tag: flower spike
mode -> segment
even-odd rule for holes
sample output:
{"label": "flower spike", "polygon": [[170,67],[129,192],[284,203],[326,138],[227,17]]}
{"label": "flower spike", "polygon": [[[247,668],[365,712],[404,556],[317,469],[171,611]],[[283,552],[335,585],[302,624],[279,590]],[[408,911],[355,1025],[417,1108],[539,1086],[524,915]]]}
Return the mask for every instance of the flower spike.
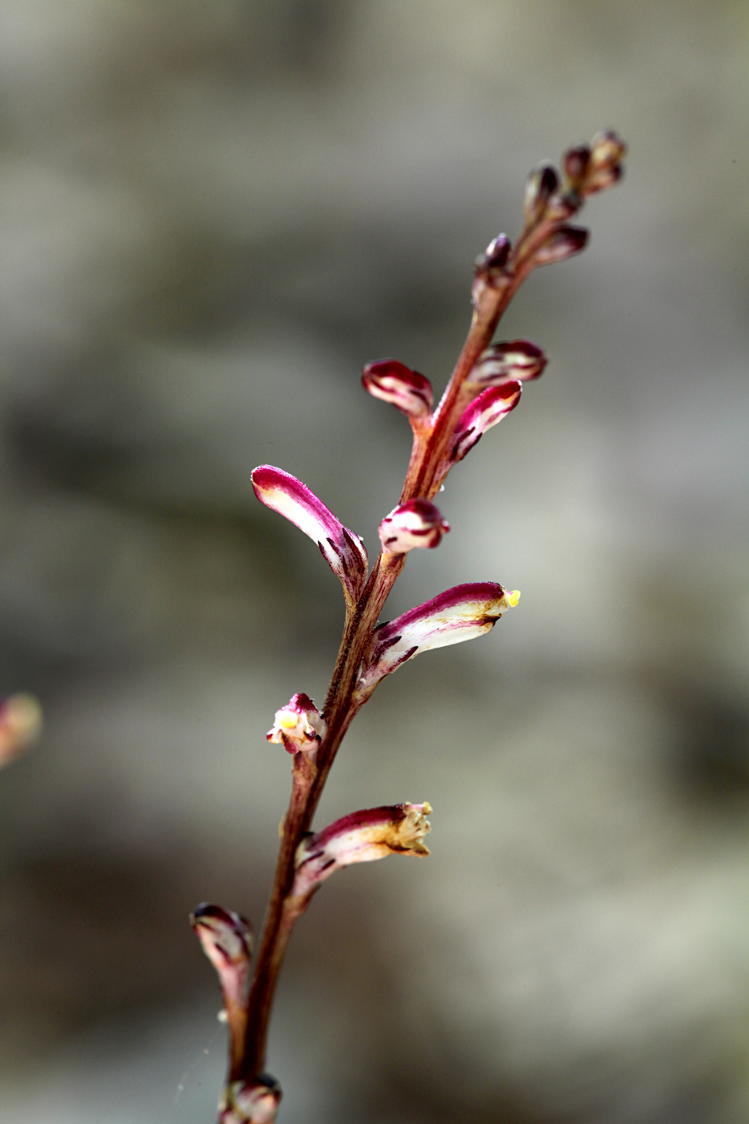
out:
{"label": "flower spike", "polygon": [[384,806],[355,812],[341,818],[317,834],[309,836],[299,845],[296,857],[296,874],[293,896],[305,900],[336,870],[355,863],[373,861],[394,854],[425,856],[430,852],[422,840],[431,828],[428,817],[432,810],[428,802],[416,804],[406,802],[392,806]]}
{"label": "flower spike", "polygon": [[452,588],[382,625],[375,631],[372,648],[365,663],[356,689],[355,700],[360,706],[366,700],[381,680],[420,652],[438,648],[474,638],[489,631],[508,608],[517,606],[520,595],[518,591],[505,591],[500,584],[492,582],[462,584]]}
{"label": "flower spike", "polygon": [[285,517],[316,542],[325,560],[341,582],[347,602],[352,603],[357,599],[365,581],[368,567],[367,555],[360,537],[345,527],[310,489],[291,474],[272,466],[264,465],[255,469],[252,474],[253,489],[259,501]]}
{"label": "flower spike", "polygon": [[499,422],[519,404],[523,385],[516,378],[494,386],[490,386],[479,394],[465,410],[458,421],[455,432],[455,440],[451,453],[451,463],[456,463],[462,460],[483,434]]}
{"label": "flower spike", "polygon": [[326,724],[317,708],[309,696],[303,693],[295,693],[287,704],[275,713],[274,724],[265,736],[269,742],[281,744],[292,755],[301,752],[316,750],[326,732]]}
{"label": "flower spike", "polygon": [[429,501],[416,498],[394,508],[381,522],[379,528],[379,535],[383,550],[399,554],[404,554],[415,548],[435,548],[440,542],[444,533],[450,531],[450,526],[443,518],[438,508]]}
{"label": "flower spike", "polygon": [[374,397],[390,403],[407,415],[412,424],[418,419],[425,419],[432,409],[433,393],[430,379],[393,358],[369,363],[363,368],[362,383],[365,389]]}

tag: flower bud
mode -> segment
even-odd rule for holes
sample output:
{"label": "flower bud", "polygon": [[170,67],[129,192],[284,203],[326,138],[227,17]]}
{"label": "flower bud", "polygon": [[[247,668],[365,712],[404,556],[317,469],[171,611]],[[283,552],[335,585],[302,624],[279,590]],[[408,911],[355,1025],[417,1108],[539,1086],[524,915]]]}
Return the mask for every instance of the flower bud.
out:
{"label": "flower bud", "polygon": [[443,518],[438,508],[428,500],[414,499],[396,507],[381,521],[378,531],[383,550],[398,554],[404,554],[415,548],[434,548],[439,544],[444,533],[450,531],[450,526]]}
{"label": "flower bud", "polygon": [[563,171],[573,187],[577,188],[585,177],[591,158],[591,150],[588,145],[584,144],[570,148],[563,156]]}
{"label": "flower bud", "polygon": [[239,914],[209,903],[201,903],[190,916],[190,923],[201,943],[204,952],[221,978],[226,971],[245,970],[250,961],[252,940],[249,922]]}
{"label": "flower bud", "polygon": [[481,392],[464,411],[456,425],[454,442],[450,455],[451,463],[456,463],[462,460],[483,434],[499,422],[519,404],[523,385],[518,380],[508,380],[495,386],[491,386]]}
{"label": "flower bud", "polygon": [[526,183],[524,202],[524,213],[526,224],[531,225],[537,222],[543,214],[549,200],[556,190],[559,181],[556,169],[550,164],[545,164],[532,171],[529,176]]}
{"label": "flower bud", "polygon": [[433,397],[432,387],[428,378],[394,359],[387,359],[366,364],[362,374],[362,383],[366,390],[374,397],[390,403],[413,419],[427,417],[432,409]]}
{"label": "flower bud", "polygon": [[497,386],[505,383],[509,380],[530,381],[540,377],[547,363],[546,355],[538,346],[527,340],[514,340],[514,341],[495,343],[481,354],[469,377],[470,382],[480,387]]}
{"label": "flower bud", "polygon": [[594,167],[611,166],[619,164],[627,152],[627,146],[614,130],[601,131],[594,136],[591,146],[591,161]]}
{"label": "flower bud", "polygon": [[203,951],[212,964],[218,976],[224,1007],[223,1017],[228,1024],[232,1058],[239,1056],[242,1048],[242,1036],[245,1023],[245,1003],[247,994],[252,941],[249,923],[240,915],[216,905],[201,903],[190,916],[191,925],[201,944]]}
{"label": "flower bud", "polygon": [[571,226],[562,226],[553,232],[536,253],[535,258],[536,265],[546,265],[564,260],[582,251],[585,247],[589,237],[588,229]]}
{"label": "flower bud", "polygon": [[297,871],[292,895],[305,899],[336,870],[355,863],[373,861],[395,854],[426,856],[430,852],[422,840],[431,828],[428,817],[432,810],[428,802],[416,804],[406,802],[392,806],[383,806],[351,813],[334,822],[318,834],[308,836],[299,846],[296,857]]}
{"label": "flower bud", "polygon": [[287,704],[275,713],[274,724],[265,736],[269,742],[281,744],[291,755],[317,749],[326,731],[326,723],[310,697],[304,693],[295,693]]}

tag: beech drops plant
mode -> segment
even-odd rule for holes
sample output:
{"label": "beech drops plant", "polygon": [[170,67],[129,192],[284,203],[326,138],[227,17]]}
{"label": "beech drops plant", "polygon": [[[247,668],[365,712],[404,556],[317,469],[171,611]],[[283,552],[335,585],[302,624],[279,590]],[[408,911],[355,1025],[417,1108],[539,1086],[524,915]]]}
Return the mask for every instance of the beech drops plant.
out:
{"label": "beech drops plant", "polygon": [[238,913],[205,902],[194,910],[190,921],[219,977],[229,1038],[227,1079],[219,1103],[218,1124],[273,1124],[281,1098],[280,1084],[265,1071],[267,1033],[276,988],[290,934],[322,884],[339,868],[392,855],[427,856],[430,804],[406,802],[352,812],[319,831],[312,828],[313,817],[338,750],[355,715],[383,679],[421,652],[481,636],[519,602],[519,593],[491,580],[456,585],[390,621],[380,623],[383,607],[412,550],[437,547],[451,527],[433,501],[450,471],[473,449],[483,435],[518,407],[525,383],[538,379],[547,364],[542,349],[525,339],[494,342],[498,322],[519,287],[536,267],[563,261],[584,249],[589,232],[569,223],[587,198],[620,180],[625,146],[614,132],[602,132],[588,145],[573,146],[563,156],[560,171],[548,163],[531,172],[525,188],[523,229],[514,245],[504,233],[494,238],[476,260],[471,294],[473,311],[468,333],[440,402],[434,407],[431,380],[393,358],[367,364],[361,377],[365,391],[402,411],[412,430],[412,446],[401,495],[379,526],[380,551],[371,567],[361,537],[345,526],[306,485],[280,468],[264,465],[253,470],[252,485],[259,501],[291,522],[314,541],[340,583],[346,608],[343,631],[326,698],[320,709],[305,692],[297,692],[276,711],[267,739],[291,756],[291,793],[283,824],[275,874],[259,948],[254,955],[250,924]]}

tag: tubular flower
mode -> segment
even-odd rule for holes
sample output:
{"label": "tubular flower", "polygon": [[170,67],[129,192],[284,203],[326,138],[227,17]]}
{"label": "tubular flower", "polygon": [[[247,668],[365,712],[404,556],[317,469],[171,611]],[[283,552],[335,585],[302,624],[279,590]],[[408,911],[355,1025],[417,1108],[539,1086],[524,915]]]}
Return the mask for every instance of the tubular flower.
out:
{"label": "tubular flower", "polygon": [[336,870],[355,863],[373,861],[395,854],[426,856],[430,853],[423,840],[431,828],[428,817],[432,810],[428,802],[416,804],[406,802],[392,806],[384,806],[355,812],[341,818],[317,834],[307,837],[299,846],[296,857],[296,875],[293,893],[295,897],[307,898],[326,879]]}
{"label": "tubular flower", "polygon": [[432,502],[422,499],[414,499],[395,507],[381,522],[378,531],[383,549],[392,553],[404,554],[415,548],[435,548],[440,542],[444,533],[449,532],[450,526],[443,518],[439,510]]}
{"label": "tubular flower", "polygon": [[341,582],[347,602],[352,603],[357,599],[365,581],[368,567],[367,555],[360,537],[345,527],[309,488],[292,475],[272,466],[264,465],[255,469],[252,474],[252,485],[258,500],[266,506],[282,515],[315,541],[328,564]]}
{"label": "tubular flower", "polygon": [[231,1035],[235,1038],[237,1031],[237,1022],[241,1020],[241,1009],[246,995],[252,948],[252,936],[249,922],[239,914],[216,905],[201,903],[190,916],[190,923],[201,944],[203,951],[217,973]]}
{"label": "tubular flower", "polygon": [[272,728],[267,732],[266,737],[269,742],[280,744],[291,754],[313,750],[318,747],[326,731],[326,723],[310,697],[304,693],[295,693],[287,704],[276,712]]}
{"label": "tubular flower", "polygon": [[514,378],[497,386],[491,386],[481,392],[464,411],[456,424],[455,437],[450,458],[452,464],[461,461],[487,431],[499,422],[517,406],[521,398],[522,384]]}
{"label": "tubular flower", "polygon": [[438,648],[474,638],[490,631],[506,610],[517,605],[520,595],[518,591],[505,591],[499,583],[484,582],[459,585],[412,609],[391,621],[379,626],[374,635],[372,647],[364,663],[355,694],[355,700],[359,705],[366,700],[381,680],[420,652]]}
{"label": "tubular flower", "polygon": [[433,393],[430,379],[393,358],[369,363],[364,367],[362,375],[362,384],[371,395],[391,404],[408,416],[411,421],[426,418],[432,409]]}

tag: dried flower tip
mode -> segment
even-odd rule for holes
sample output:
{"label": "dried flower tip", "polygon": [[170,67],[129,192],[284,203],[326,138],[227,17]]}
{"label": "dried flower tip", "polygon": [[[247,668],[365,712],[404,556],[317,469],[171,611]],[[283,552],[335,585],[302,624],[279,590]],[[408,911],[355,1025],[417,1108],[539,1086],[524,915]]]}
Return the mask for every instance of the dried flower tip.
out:
{"label": "dried flower tip", "polygon": [[238,1082],[232,1085],[230,1091],[230,1115],[227,1114],[227,1124],[274,1124],[282,1094],[281,1088],[276,1079],[267,1074],[261,1074],[252,1081]]}
{"label": "dried flower tip", "polygon": [[297,872],[293,892],[295,896],[306,898],[336,870],[355,863],[373,861],[395,854],[426,856],[430,853],[423,840],[431,828],[428,817],[432,810],[428,802],[418,804],[406,803],[363,810],[344,816],[317,834],[307,837],[299,846],[296,857]]}
{"label": "dried flower tip", "polygon": [[272,466],[264,465],[255,469],[252,474],[253,489],[259,501],[286,518],[316,542],[325,560],[341,582],[347,602],[353,603],[361,592],[368,569],[367,555],[360,537],[345,527],[309,488],[292,475]]}
{"label": "dried flower tip", "polygon": [[596,169],[605,166],[611,167],[619,164],[627,153],[627,146],[615,131],[608,130],[597,133],[593,140],[591,146],[591,162]]}
{"label": "dried flower tip", "polygon": [[432,409],[433,397],[432,385],[427,377],[411,369],[397,360],[387,359],[366,364],[362,374],[362,384],[371,395],[391,404],[413,419],[427,417]]}
{"label": "dried flower tip", "polygon": [[221,978],[228,969],[247,968],[251,955],[252,938],[249,922],[239,914],[209,903],[201,903],[190,916],[190,923],[201,943],[204,952]]}
{"label": "dried flower tip", "polygon": [[578,188],[585,177],[591,158],[591,150],[588,145],[584,144],[569,148],[563,156],[563,168],[565,175],[573,187]]}
{"label": "dried flower tip", "polygon": [[266,735],[267,740],[273,743],[282,744],[289,754],[314,750],[318,747],[326,731],[326,724],[319,711],[309,696],[304,693],[295,693],[287,704],[275,713],[274,724]]}
{"label": "dried flower tip", "polygon": [[364,663],[355,694],[355,701],[359,704],[366,700],[381,680],[420,652],[438,648],[478,637],[491,630],[506,610],[516,605],[520,595],[518,591],[505,591],[500,584],[492,582],[462,584],[452,588],[375,629],[371,650]]}
{"label": "dried flower tip", "polygon": [[508,380],[495,386],[491,386],[481,392],[465,410],[456,424],[455,439],[450,455],[451,463],[456,463],[462,460],[488,430],[498,423],[519,404],[523,385],[518,380]]}
{"label": "dried flower tip", "polygon": [[524,202],[524,216],[527,225],[533,225],[541,218],[551,197],[557,189],[559,180],[557,171],[552,164],[544,164],[531,172],[526,183]]}
{"label": "dried flower tip", "polygon": [[589,234],[588,229],[571,226],[562,226],[552,233],[536,253],[535,258],[536,265],[546,265],[565,260],[583,250],[588,242]]}
{"label": "dried flower tip", "polygon": [[42,723],[41,707],[35,698],[26,694],[17,694],[0,701],[0,767],[8,763],[22,752],[34,741],[41,731]]}
{"label": "dried flower tip", "polygon": [[415,548],[435,548],[440,542],[444,533],[449,532],[450,526],[443,518],[438,508],[428,500],[414,499],[396,507],[381,521],[378,531],[383,550],[398,554],[404,554]]}
{"label": "dried flower tip", "polygon": [[482,353],[470,375],[470,382],[482,387],[500,385],[510,380],[530,381],[540,377],[547,363],[546,355],[538,346],[527,340],[514,340],[514,341],[495,343]]}

